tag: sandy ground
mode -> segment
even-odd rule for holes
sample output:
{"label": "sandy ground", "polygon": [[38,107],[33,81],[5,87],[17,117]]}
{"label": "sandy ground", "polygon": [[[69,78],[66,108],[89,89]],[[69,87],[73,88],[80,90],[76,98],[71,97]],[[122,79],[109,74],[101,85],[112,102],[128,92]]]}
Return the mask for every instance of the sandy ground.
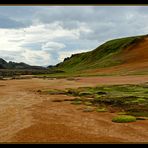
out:
{"label": "sandy ground", "polygon": [[40,142],[57,142],[55,143],[64,142],[69,143],[86,142],[101,142],[105,143],[112,142],[148,142],[148,120],[143,121],[139,121],[132,123],[114,123],[110,120],[115,116],[115,113],[108,113],[86,112],[82,112],[83,105],[72,105],[69,101],[57,102],[53,102],[53,100],[58,99],[69,99],[73,98],[68,96],[62,95],[41,95],[36,91],[42,89],[55,88],[60,89],[76,87],[85,86],[93,86],[105,84],[130,84],[148,82],[148,76],[121,76],[119,77],[99,77],[79,78],[76,80],[71,81],[64,79],[39,79],[35,78],[31,79],[11,80],[0,81],[0,142]]}

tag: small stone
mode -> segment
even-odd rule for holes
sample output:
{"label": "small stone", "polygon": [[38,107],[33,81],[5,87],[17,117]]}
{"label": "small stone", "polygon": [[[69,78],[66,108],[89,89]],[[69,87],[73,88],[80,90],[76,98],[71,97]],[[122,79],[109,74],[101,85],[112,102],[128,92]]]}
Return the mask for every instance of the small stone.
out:
{"label": "small stone", "polygon": [[37,90],[37,92],[41,92],[41,90]]}

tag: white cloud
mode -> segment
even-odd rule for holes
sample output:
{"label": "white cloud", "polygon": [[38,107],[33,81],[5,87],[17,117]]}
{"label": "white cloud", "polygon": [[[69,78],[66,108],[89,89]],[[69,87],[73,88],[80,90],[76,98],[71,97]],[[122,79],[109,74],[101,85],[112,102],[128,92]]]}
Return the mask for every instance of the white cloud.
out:
{"label": "white cloud", "polygon": [[[66,48],[66,45],[54,40],[60,40],[60,38],[64,38],[70,40],[78,40],[81,32],[86,32],[86,33],[90,30],[85,27],[82,26],[78,29],[71,29],[73,30],[64,29],[61,25],[60,27],[60,23],[54,22],[56,23],[46,24],[37,24],[33,26],[33,25],[26,28],[14,29],[0,29],[0,41],[1,39],[0,46],[0,51],[3,51],[3,54],[7,55],[10,52],[16,52],[19,54],[17,55],[11,55],[13,56],[9,59],[15,59],[16,62],[25,62],[32,65],[49,65],[57,63],[58,61],[52,57],[55,54],[59,55],[58,54],[57,50],[61,49]],[[40,43],[40,47],[37,48],[35,45]],[[32,46],[30,45],[34,45],[34,47]],[[31,46],[31,48],[28,47]],[[11,56],[10,53],[9,56]]]}
{"label": "white cloud", "polygon": [[49,51],[58,50],[66,47],[64,44],[56,42],[48,42],[42,45],[42,49],[45,50]]}
{"label": "white cloud", "polygon": [[60,51],[58,52],[59,56],[59,59],[58,59],[60,62],[64,60],[65,58],[69,57],[73,54],[75,54],[85,52],[90,51],[90,49],[76,49],[78,50],[70,51]]}
{"label": "white cloud", "polygon": [[36,51],[26,50],[21,54],[24,58],[24,59],[26,62],[31,64],[32,65],[41,65],[39,66],[43,65],[44,66],[49,64],[50,61],[51,63],[51,57],[49,53],[45,51]]}

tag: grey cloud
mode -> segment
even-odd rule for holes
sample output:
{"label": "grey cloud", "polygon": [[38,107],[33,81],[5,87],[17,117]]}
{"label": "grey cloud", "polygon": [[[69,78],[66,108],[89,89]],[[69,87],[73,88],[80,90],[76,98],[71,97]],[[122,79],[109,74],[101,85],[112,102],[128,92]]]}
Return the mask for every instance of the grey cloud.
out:
{"label": "grey cloud", "polygon": [[64,28],[68,29],[72,29],[79,28],[81,24],[81,22],[74,20],[70,20],[72,21],[65,21],[61,22],[61,26]]}
{"label": "grey cloud", "polygon": [[20,51],[16,51],[16,52],[10,50],[6,51],[1,51],[0,49],[0,54],[1,56],[0,57],[7,61],[7,62],[11,61],[18,62],[16,61],[21,61],[22,57],[21,56],[21,52]]}
{"label": "grey cloud", "polygon": [[[96,21],[94,22],[103,21],[108,21],[111,19],[115,19],[115,20],[120,17],[120,18],[125,17],[123,16],[129,12],[133,11],[133,8],[131,11],[131,8],[118,6],[119,7],[115,6],[114,7],[108,6],[109,7],[105,6],[106,7],[100,6],[93,7],[89,6],[70,6],[68,7],[50,7],[45,9],[41,9],[43,10],[35,13],[37,14],[35,15],[41,22],[48,23],[52,21],[72,21],[87,22],[91,23],[91,21]],[[47,13],[48,12],[50,13]]]}
{"label": "grey cloud", "polygon": [[[79,21],[87,19],[87,15],[86,12],[87,14],[89,10],[83,9],[79,9],[82,7],[71,7],[73,6],[65,7],[51,7],[53,6],[47,8],[47,6],[45,9],[41,9],[41,11],[36,12],[35,18],[37,16],[39,20],[45,23],[48,23],[52,21],[62,21],[79,20]],[[82,13],[79,12],[83,11],[82,12]],[[48,12],[50,13],[47,13]]]}
{"label": "grey cloud", "polygon": [[43,42],[35,42],[31,43],[26,43],[21,45],[21,47],[24,47],[31,50],[41,50]]}
{"label": "grey cloud", "polygon": [[22,28],[26,26],[26,25],[18,21],[14,20],[10,18],[6,18],[2,16],[0,16],[0,28],[11,28],[9,29],[14,28]]}
{"label": "grey cloud", "polygon": [[19,20],[27,22],[29,21],[30,22],[32,20],[34,13],[40,9],[39,7],[35,6],[0,6],[0,16],[8,17],[13,19],[15,20]]}
{"label": "grey cloud", "polygon": [[[26,27],[31,25],[32,23],[33,16],[36,11],[38,11],[38,7],[32,6],[26,6],[28,7],[24,6],[0,6],[0,20],[2,28],[5,28],[6,25],[6,28],[16,28],[16,26],[20,28],[21,27]],[[7,22],[11,24],[8,25]],[[4,20],[4,25],[3,23]]]}
{"label": "grey cloud", "polygon": [[82,32],[80,36],[80,38],[82,38],[90,40],[98,40],[103,41],[108,38],[111,37],[111,38],[129,35],[134,35],[137,33],[139,34],[142,29],[143,31],[140,33],[144,33],[144,30],[146,23],[148,19],[148,7],[144,7],[145,16],[141,12],[143,7],[131,6],[93,6],[95,7],[89,6],[76,6],[62,7],[58,6],[60,7],[47,7],[38,12],[36,12],[36,16],[39,21],[43,23],[50,23],[54,21],[56,21],[61,22],[61,26],[66,29],[72,29],[79,28],[83,22],[93,32],[87,33]]}
{"label": "grey cloud", "polygon": [[8,56],[3,56],[3,59],[7,61],[14,61],[16,59],[14,57]]}
{"label": "grey cloud", "polygon": [[137,7],[136,11],[139,13],[146,15],[148,15],[148,6],[140,6],[138,7]]}

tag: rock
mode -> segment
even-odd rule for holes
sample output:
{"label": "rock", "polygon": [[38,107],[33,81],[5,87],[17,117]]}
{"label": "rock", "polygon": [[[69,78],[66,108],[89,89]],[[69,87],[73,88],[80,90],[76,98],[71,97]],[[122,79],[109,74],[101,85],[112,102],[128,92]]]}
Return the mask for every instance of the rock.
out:
{"label": "rock", "polygon": [[41,92],[41,90],[37,90],[37,92]]}

